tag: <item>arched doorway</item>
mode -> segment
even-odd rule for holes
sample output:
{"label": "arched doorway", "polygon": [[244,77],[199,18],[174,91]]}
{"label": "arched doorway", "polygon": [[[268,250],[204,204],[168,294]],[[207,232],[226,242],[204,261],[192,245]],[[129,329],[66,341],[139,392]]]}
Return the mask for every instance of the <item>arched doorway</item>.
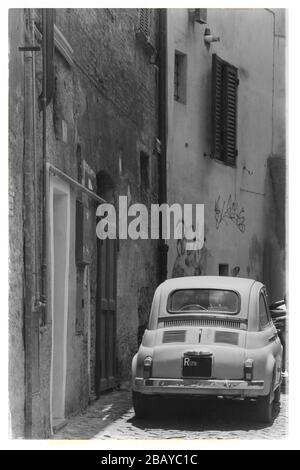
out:
{"label": "arched doorway", "polygon": [[[96,391],[97,397],[103,391],[114,387],[116,382],[116,295],[116,283],[117,241],[110,239],[103,240],[97,239],[97,291],[96,314],[96,375],[95,379]],[[108,173],[101,171],[97,175],[97,185],[98,195],[108,202],[114,204],[114,192],[115,188],[114,183]]]}

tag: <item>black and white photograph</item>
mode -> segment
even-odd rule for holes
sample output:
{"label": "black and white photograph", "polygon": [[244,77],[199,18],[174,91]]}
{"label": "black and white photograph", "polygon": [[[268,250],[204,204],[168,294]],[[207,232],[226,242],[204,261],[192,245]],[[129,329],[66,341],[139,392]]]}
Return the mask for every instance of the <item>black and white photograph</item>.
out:
{"label": "black and white photograph", "polygon": [[289,298],[287,224],[288,177],[287,130],[287,62],[288,8],[237,7],[207,8],[184,8],[184,4],[162,8],[105,7],[97,6],[8,8],[8,190],[9,229],[8,268],[8,439],[22,441],[46,441],[62,445],[71,441],[103,441],[108,450],[111,442],[141,441],[177,442],[177,448],[189,441],[200,442],[283,441],[288,439],[289,413]]}

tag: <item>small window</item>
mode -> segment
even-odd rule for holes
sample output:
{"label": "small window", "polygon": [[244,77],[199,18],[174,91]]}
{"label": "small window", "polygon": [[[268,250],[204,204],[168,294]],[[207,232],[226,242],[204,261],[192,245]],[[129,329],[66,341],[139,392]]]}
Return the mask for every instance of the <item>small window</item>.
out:
{"label": "small window", "polygon": [[186,103],[186,86],[187,64],[187,57],[185,54],[175,51],[174,68],[174,99],[179,102]]}
{"label": "small window", "polygon": [[205,313],[234,314],[238,313],[239,309],[239,297],[236,292],[222,289],[183,289],[174,291],[170,294],[168,302],[168,311],[171,313]]}
{"label": "small window", "polygon": [[149,158],[147,154],[143,152],[141,152],[140,155],[140,176],[141,186],[144,190],[149,188]]}
{"label": "small window", "polygon": [[237,154],[237,148],[236,144],[237,136],[237,92],[239,80],[238,79],[238,69],[232,65],[223,60],[214,53],[212,59],[212,156],[216,159],[230,165],[235,165]]}
{"label": "small window", "polygon": [[269,318],[268,311],[266,306],[265,299],[262,293],[260,294],[259,303],[259,309],[260,327],[261,329],[265,328],[269,323]]}
{"label": "small window", "polygon": [[206,24],[207,22],[207,10],[206,8],[203,8],[199,9],[195,9],[194,14],[194,20],[199,23],[202,24]]}
{"label": "small window", "polygon": [[227,264],[219,264],[219,276],[228,276],[229,274],[229,265]]}

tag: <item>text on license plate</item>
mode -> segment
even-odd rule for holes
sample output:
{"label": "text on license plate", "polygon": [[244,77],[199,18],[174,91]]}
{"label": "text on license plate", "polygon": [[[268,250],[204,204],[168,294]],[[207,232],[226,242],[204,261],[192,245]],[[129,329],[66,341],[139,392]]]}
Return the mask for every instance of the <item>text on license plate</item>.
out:
{"label": "text on license plate", "polygon": [[207,378],[211,377],[212,365],[212,357],[192,357],[184,356],[182,363],[182,375],[185,377],[200,377]]}

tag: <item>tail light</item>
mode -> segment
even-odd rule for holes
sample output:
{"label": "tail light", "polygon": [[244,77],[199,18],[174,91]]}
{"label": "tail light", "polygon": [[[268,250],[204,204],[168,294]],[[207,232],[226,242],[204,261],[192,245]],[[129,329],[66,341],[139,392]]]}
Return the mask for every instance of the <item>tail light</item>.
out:
{"label": "tail light", "polygon": [[150,378],[152,374],[152,364],[153,360],[151,356],[147,356],[144,360],[144,365],[143,372],[144,378]]}
{"label": "tail light", "polygon": [[254,380],[253,379],[253,360],[251,359],[247,359],[244,363],[244,376],[245,380],[250,381]]}

